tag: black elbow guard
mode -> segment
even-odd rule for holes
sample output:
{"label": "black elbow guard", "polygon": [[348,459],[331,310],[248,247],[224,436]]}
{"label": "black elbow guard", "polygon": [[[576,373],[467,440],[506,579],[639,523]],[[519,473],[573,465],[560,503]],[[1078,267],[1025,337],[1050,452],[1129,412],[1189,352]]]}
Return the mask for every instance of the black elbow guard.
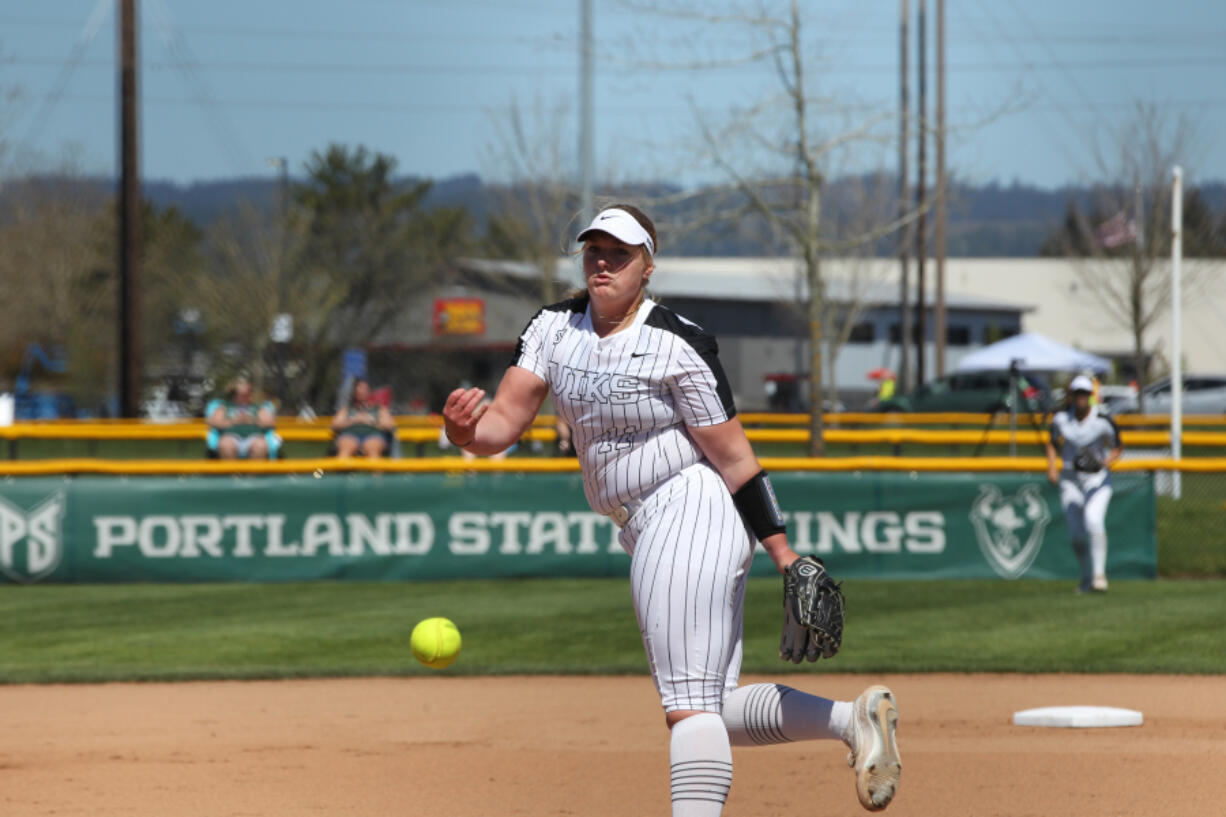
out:
{"label": "black elbow guard", "polygon": [[742,518],[760,541],[772,535],[787,532],[784,518],[768,476],[765,470],[761,470],[731,496]]}

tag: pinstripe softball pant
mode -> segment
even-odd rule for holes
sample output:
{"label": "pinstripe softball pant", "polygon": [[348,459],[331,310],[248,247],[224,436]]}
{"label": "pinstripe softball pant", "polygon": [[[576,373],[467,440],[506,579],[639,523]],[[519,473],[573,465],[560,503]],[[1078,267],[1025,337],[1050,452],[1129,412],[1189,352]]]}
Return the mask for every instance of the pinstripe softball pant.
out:
{"label": "pinstripe softball pant", "polygon": [[651,492],[620,532],[619,543],[631,556],[631,587],[635,611],[652,675],[666,711],[683,710],[721,712],[724,695],[736,688],[741,664],[743,612],[747,577],[753,553],[753,542],[720,475],[705,461],[683,469]]}

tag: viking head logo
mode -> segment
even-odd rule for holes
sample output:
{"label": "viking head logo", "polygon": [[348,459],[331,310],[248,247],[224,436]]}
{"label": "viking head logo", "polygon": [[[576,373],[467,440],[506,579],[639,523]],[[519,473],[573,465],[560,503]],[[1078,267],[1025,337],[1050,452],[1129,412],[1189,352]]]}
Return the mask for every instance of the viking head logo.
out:
{"label": "viking head logo", "polygon": [[60,563],[62,552],[61,523],[65,505],[63,494],[57,492],[27,512],[0,497],[0,573],[17,582],[35,582],[52,573]]}
{"label": "viking head logo", "polygon": [[1024,574],[1037,556],[1042,546],[1044,532],[1050,519],[1050,513],[1037,485],[1024,485],[1013,497],[1005,498],[997,486],[984,483],[972,507],[970,517],[980,549],[991,567],[1003,578],[1016,579]]}

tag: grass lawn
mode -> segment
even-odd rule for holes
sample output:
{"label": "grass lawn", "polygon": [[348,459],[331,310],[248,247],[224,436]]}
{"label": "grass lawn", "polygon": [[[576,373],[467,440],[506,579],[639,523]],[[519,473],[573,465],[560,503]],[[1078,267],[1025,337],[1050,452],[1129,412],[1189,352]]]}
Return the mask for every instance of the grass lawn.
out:
{"label": "grass lawn", "polygon": [[[0,682],[32,682],[429,674],[411,658],[407,642],[413,623],[440,614],[455,620],[465,638],[461,659],[446,673],[642,673],[646,667],[625,580],[549,580],[393,583],[33,586],[0,585]],[[869,672],[954,671],[1226,673],[1226,654],[1221,649],[1221,622],[1226,621],[1226,595],[1219,580],[1116,582],[1105,596],[1074,596],[1071,582],[1018,581],[847,582],[848,622],[843,651],[832,661],[796,668],[777,659],[781,589],[778,579],[751,580],[746,618],[745,669],[750,672],[837,671]]]}

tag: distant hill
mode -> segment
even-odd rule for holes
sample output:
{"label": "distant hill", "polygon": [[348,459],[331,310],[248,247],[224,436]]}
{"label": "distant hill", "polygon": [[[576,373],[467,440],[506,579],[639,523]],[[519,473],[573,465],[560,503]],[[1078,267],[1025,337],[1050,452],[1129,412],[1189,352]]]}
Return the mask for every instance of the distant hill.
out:
{"label": "distant hill", "polygon": [[[1016,183],[1005,185],[994,183],[978,186],[955,182],[950,192],[948,251],[951,256],[1008,257],[1036,257],[1043,240],[1059,225],[1070,199],[1082,204],[1089,199],[1089,188],[1077,187],[1044,189]],[[145,195],[159,207],[175,206],[199,225],[206,226],[245,201],[260,209],[271,209],[277,205],[278,183],[275,178],[260,177],[213,180],[184,185],[152,179],[144,183]],[[761,236],[767,232],[751,222],[675,236],[666,251],[677,254],[755,255],[764,252]],[[484,224],[490,201],[485,185],[477,175],[465,175],[435,180],[427,200],[427,206],[460,206],[468,209],[478,227]],[[0,203],[43,189],[69,190],[90,200],[104,201],[115,194],[115,181],[99,178],[69,179],[47,176],[11,181],[0,189]],[[863,179],[842,179],[827,184],[827,213],[837,219],[841,202],[850,199],[848,192]],[[1211,182],[1199,187],[1206,201],[1220,219],[1226,219],[1226,182]],[[678,191],[662,184],[624,185],[619,196],[659,196]],[[669,216],[684,217],[687,204],[670,208]],[[891,253],[891,242],[883,241],[876,248],[880,254]]]}

